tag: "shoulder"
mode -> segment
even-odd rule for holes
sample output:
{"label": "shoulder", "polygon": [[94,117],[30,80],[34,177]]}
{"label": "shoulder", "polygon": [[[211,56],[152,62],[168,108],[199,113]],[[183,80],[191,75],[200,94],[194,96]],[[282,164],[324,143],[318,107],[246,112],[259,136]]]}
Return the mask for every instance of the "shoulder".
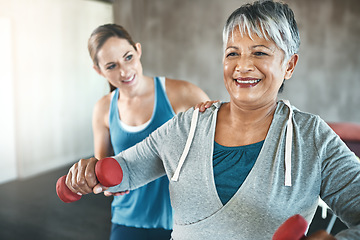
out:
{"label": "shoulder", "polygon": [[319,115],[303,111],[300,110],[295,107],[291,107],[293,108],[294,116],[294,121],[296,121],[300,127],[304,129],[304,130],[307,129],[315,134],[320,134],[325,131],[327,135],[331,129],[330,127]]}
{"label": "shoulder", "polygon": [[[192,124],[195,124],[198,133],[208,133],[209,129],[214,125],[213,122],[216,121],[213,117],[216,113],[218,109],[215,105],[209,108],[204,112],[200,113],[196,110],[194,108],[190,108],[187,110],[179,113],[167,122],[158,128],[152,135],[159,137],[161,140],[166,138],[171,140],[169,141],[173,141],[181,139],[187,139]],[[197,118],[194,117],[197,111]]]}
{"label": "shoulder", "polygon": [[[301,138],[304,144],[305,143],[313,146],[319,151],[327,146],[330,142],[334,142],[333,140],[339,137],[323,119],[318,115],[311,113],[299,110],[297,107],[291,106],[293,113],[293,119],[292,117],[293,123],[294,131],[300,140]],[[289,111],[285,104],[278,102],[283,105],[278,107],[278,114],[281,115],[281,119],[283,120],[284,124],[287,122],[288,116]]]}
{"label": "shoulder", "polygon": [[166,78],[165,84],[167,89],[170,91],[182,91],[184,94],[188,92],[188,91],[195,92],[204,92],[198,86],[192,83],[187,81],[174,79]]}
{"label": "shoulder", "polygon": [[110,93],[100,98],[96,103],[94,107],[94,111],[98,112],[99,113],[106,111],[110,110],[109,109],[112,96],[112,93]]}
{"label": "shoulder", "polygon": [[192,107],[185,111],[178,114],[172,119],[173,125],[176,125],[183,126],[188,129],[188,128],[191,124],[194,118],[194,115],[197,114],[197,128],[201,128],[206,125],[210,124],[213,121],[217,121],[213,118],[215,114],[216,115],[223,102],[216,102],[218,103],[214,103],[211,107],[206,109],[205,111],[200,113],[197,108],[197,110],[196,110]]}
{"label": "shoulder", "polygon": [[166,78],[165,84],[166,88],[166,92],[173,108],[176,113],[184,111],[192,107],[201,102],[209,101],[209,98],[203,90],[194,84],[186,81]]}
{"label": "shoulder", "polygon": [[[293,121],[295,121],[300,127],[304,127],[304,125],[307,125],[311,127],[315,127],[316,126],[320,123],[320,124],[324,122],[318,115],[307,112],[300,110],[294,106],[290,105],[293,112]],[[279,101],[278,103],[279,105],[275,113],[282,117],[286,121],[287,121],[289,112],[289,108],[283,101]]]}
{"label": "shoulder", "polygon": [[97,123],[102,125],[103,124],[108,125],[108,121],[110,105],[112,96],[112,93],[110,93],[100,98],[95,104],[93,110],[93,123],[95,124]]}

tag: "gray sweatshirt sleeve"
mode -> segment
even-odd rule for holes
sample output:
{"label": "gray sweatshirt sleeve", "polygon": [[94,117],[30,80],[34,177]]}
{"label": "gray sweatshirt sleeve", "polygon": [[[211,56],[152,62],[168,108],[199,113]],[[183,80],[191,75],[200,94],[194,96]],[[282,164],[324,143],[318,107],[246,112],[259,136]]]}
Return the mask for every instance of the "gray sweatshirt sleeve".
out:
{"label": "gray sweatshirt sleeve", "polygon": [[114,157],[119,163],[123,170],[123,182],[117,186],[110,188],[109,191],[114,192],[136,189],[166,174],[171,177],[184,148],[190,127],[193,108],[184,113],[180,113],[153,132],[141,142],[126,150]]}
{"label": "gray sweatshirt sleeve", "polygon": [[123,178],[122,183],[109,189],[108,191],[117,192],[128,190],[132,190],[140,187],[164,175],[165,173],[162,161],[160,157],[159,151],[161,151],[161,145],[165,144],[169,141],[169,137],[166,133],[171,124],[172,123],[167,122],[142,141],[130,148],[120,153],[114,157],[119,163],[123,171]]}
{"label": "gray sweatshirt sleeve", "polygon": [[337,240],[360,239],[360,163],[356,157],[341,140],[325,122],[320,119],[315,138],[319,140],[316,145],[319,156],[322,160],[322,172],[321,197],[335,213],[349,228],[336,236]]}

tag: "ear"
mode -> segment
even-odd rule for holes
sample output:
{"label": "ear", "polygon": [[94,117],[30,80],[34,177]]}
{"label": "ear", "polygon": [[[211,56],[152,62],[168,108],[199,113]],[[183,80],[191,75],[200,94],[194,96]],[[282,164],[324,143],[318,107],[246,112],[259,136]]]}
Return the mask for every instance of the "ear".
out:
{"label": "ear", "polygon": [[286,65],[284,80],[285,79],[287,80],[291,78],[294,71],[296,65],[298,61],[299,55],[297,54],[295,54],[291,56]]}
{"label": "ear", "polygon": [[136,43],[135,45],[137,53],[139,54],[139,58],[141,58],[142,51],[141,46],[141,44],[140,43]]}
{"label": "ear", "polygon": [[93,65],[93,69],[100,75],[104,77],[103,73],[102,73],[100,68],[96,65]]}

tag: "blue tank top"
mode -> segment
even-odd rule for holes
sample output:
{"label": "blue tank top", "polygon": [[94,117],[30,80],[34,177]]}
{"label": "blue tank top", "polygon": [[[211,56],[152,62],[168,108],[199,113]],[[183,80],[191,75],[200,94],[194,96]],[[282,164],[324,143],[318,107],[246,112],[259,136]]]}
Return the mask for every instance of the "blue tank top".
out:
{"label": "blue tank top", "polygon": [[[156,180],[123,196],[115,196],[112,205],[112,223],[133,227],[142,228],[163,228],[168,230],[172,229],[173,224],[172,215],[172,211],[169,194],[169,183],[166,175]],[[139,131],[133,132],[126,131],[121,125],[117,102],[119,95],[119,89],[115,90],[110,104],[109,119],[109,124],[111,141],[115,155],[141,141],[151,133],[170,119],[175,115],[167,96],[165,89],[159,77],[154,77],[154,83],[155,87],[154,106],[152,116],[145,128]]]}

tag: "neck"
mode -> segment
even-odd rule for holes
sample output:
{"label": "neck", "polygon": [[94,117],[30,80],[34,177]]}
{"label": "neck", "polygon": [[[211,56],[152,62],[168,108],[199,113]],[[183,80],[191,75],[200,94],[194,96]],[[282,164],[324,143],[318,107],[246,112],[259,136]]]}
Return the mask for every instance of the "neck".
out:
{"label": "neck", "polygon": [[277,105],[276,101],[272,102],[267,104],[268,105],[250,107],[246,106],[245,107],[239,106],[230,102],[229,105],[229,119],[232,125],[239,127],[246,127],[246,129],[250,128],[255,128],[260,125],[270,125]]}
{"label": "neck", "polygon": [[242,107],[232,102],[223,105],[219,110],[215,134],[215,140],[216,142],[225,146],[242,146],[258,142],[264,140],[270,127],[276,107],[276,102],[260,107]]}
{"label": "neck", "polygon": [[120,95],[119,99],[126,101],[132,100],[137,98],[141,98],[147,95],[153,91],[153,82],[152,78],[146,76],[142,76],[137,78],[135,84],[131,86],[119,88],[119,95]]}

